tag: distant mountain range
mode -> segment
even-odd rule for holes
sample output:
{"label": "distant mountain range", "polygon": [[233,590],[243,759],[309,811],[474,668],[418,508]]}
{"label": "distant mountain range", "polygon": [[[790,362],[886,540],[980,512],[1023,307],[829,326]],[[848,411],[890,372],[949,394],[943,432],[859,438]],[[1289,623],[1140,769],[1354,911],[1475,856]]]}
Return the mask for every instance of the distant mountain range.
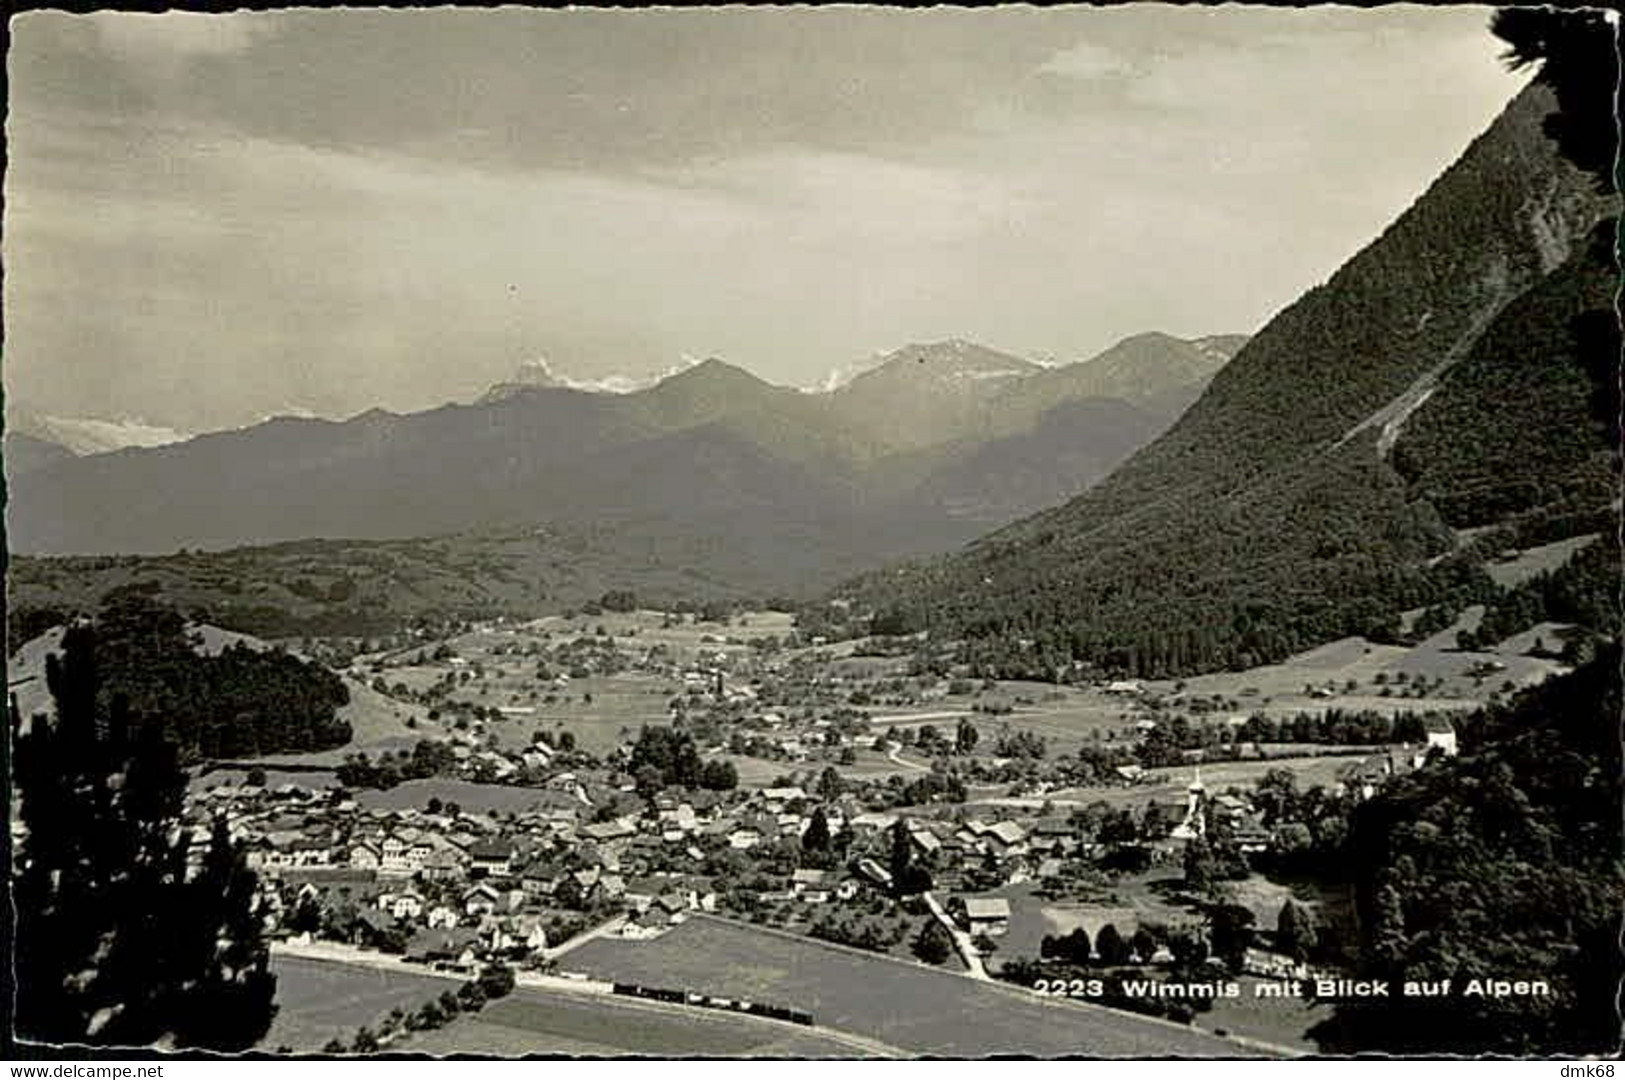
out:
{"label": "distant mountain range", "polygon": [[[1617,198],[1602,198],[1542,133],[1555,99],[1542,85],[1532,83],[1406,213],[1330,278],[1276,317],[1217,373],[1176,424],[1135,453],[1105,481],[1060,505],[1001,529],[954,556],[878,572],[840,591],[856,611],[890,608],[908,624],[972,640],[971,652],[1001,667],[1046,672],[1079,659],[1150,675],[1252,666],[1346,634],[1380,633],[1408,609],[1494,595],[1482,568],[1484,553],[1608,529],[1617,492],[1618,324],[1610,300],[1618,284],[1610,244]],[[1019,380],[1017,392],[1052,379],[1132,372],[1151,342],[1141,337],[1085,365]],[[1102,377],[1089,391],[1127,396],[1132,389]]]}
{"label": "distant mountain range", "polygon": [[191,436],[189,432],[127,419],[114,420],[87,418],[70,418],[24,413],[14,415],[8,414],[6,423],[8,446],[12,436],[25,436],[34,442],[52,444],[74,455],[90,455],[131,447],[153,447],[183,441]]}
{"label": "distant mountain range", "polygon": [[963,341],[909,345],[830,393],[774,386],[735,366],[709,359],[631,393],[597,392],[566,386],[543,364],[530,365],[474,402],[403,415],[376,410],[342,421],[285,417],[167,445],[78,456],[7,436],[11,550],[23,553],[153,553],[311,538],[405,538],[538,523],[666,522],[675,535],[710,537],[741,564],[769,568],[786,585],[877,564],[885,558],[949,548],[985,530],[1081,491],[1167,427],[1245,338],[1219,337],[1189,341],[1150,333],[1121,343],[1094,360],[1052,368]]}

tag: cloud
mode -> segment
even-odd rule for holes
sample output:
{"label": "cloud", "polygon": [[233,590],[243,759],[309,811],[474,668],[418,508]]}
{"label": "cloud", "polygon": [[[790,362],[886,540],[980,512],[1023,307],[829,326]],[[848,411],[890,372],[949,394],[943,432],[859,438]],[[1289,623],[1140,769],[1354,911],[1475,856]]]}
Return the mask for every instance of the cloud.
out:
{"label": "cloud", "polygon": [[190,431],[248,422],[291,401],[330,417],[380,406],[400,411],[474,397],[544,352],[581,388],[624,393],[659,379],[675,355],[726,355],[777,384],[812,386],[870,352],[956,333],[1016,354],[1088,355],[1130,333],[1249,331],[1356,250],[1411,200],[1515,92],[1478,11],[1251,14],[1132,5],[1086,12],[719,9],[690,16],[628,12],[282,12],[256,16],[29,16],[14,37],[5,232],[8,390],[57,415],[141,413]]}
{"label": "cloud", "polygon": [[97,12],[86,17],[95,30],[98,42],[105,51],[124,62],[138,66],[170,63],[194,57],[228,57],[245,52],[260,39],[274,32],[275,22],[265,16],[247,13],[215,14],[172,12],[157,14]]}
{"label": "cloud", "polygon": [[1085,40],[1056,53],[1037,68],[1040,73],[1056,75],[1079,80],[1088,80],[1132,74],[1136,70],[1134,64],[1125,56],[1113,50]]}

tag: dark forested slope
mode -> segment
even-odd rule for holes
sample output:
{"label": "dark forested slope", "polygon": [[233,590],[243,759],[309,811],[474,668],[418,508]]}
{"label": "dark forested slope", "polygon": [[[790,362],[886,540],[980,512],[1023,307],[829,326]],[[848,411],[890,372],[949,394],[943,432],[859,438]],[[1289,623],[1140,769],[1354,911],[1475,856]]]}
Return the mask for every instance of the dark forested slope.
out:
{"label": "dark forested slope", "polygon": [[[1393,981],[1395,997],[1385,1004],[1344,1004],[1317,1033],[1327,1050],[1482,1054],[1613,1053],[1620,1045],[1621,1021],[1614,1001],[1624,969],[1618,941],[1620,911],[1625,904],[1621,852],[1620,650],[1615,643],[1577,671],[1522,694],[1509,706],[1489,709],[1463,723],[1463,753],[1392,781],[1353,813],[1348,848],[1352,880],[1359,883],[1363,976]],[[1551,992],[1500,997],[1470,993],[1472,980],[1543,981]],[[1433,997],[1397,997],[1404,981],[1451,981],[1451,993]]]}
{"label": "dark forested slope", "polygon": [[[1547,332],[1548,305],[1508,306],[1550,276],[1567,312],[1596,285],[1583,263],[1586,237],[1612,207],[1541,132],[1554,96],[1538,83],[1526,89],[1406,213],[1332,277],[1279,315],[1242,349],[1173,428],[1085,495],[993,534],[957,556],[863,579],[848,590],[858,610],[886,608],[911,625],[972,639],[970,654],[997,667],[1045,672],[1078,660],[1150,675],[1261,663],[1340,635],[1389,624],[1397,611],[1442,600],[1473,581],[1471,560],[1442,559],[1457,541],[1428,495],[1395,469],[1389,453],[1419,401],[1436,410],[1456,396],[1485,393],[1481,379],[1449,377],[1493,325],[1497,340],[1519,342]],[[1568,365],[1565,351],[1533,348],[1532,363]]]}

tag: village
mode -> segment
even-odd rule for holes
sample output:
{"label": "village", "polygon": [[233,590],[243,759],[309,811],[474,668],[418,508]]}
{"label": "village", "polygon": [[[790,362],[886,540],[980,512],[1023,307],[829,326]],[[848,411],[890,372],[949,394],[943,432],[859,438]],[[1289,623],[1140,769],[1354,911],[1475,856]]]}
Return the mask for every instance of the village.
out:
{"label": "village", "polygon": [[[1264,979],[1303,975],[1306,957],[1268,932],[1294,894],[1265,875],[1334,840],[1347,801],[1368,797],[1385,776],[1455,752],[1455,730],[1437,713],[1390,712],[1382,743],[1306,742],[1305,735],[1341,739],[1324,719],[1312,731],[1257,692],[1195,696],[1133,682],[1057,687],[974,680],[897,642],[800,642],[788,620],[755,613],[718,626],[657,612],[595,613],[516,624],[482,623],[440,642],[410,642],[345,658],[345,673],[400,708],[400,732],[319,761],[282,758],[215,769],[194,780],[185,810],[199,844],[222,820],[260,876],[265,923],[279,951],[296,954],[328,944],[468,978],[497,965],[540,976],[584,977],[571,966],[593,941],[652,942],[693,919],[726,920],[981,979],[1026,979],[1030,962],[1065,954],[1051,942],[1080,931],[1095,944],[1078,962],[1170,967],[1185,943],[1214,937],[1202,910],[1226,890],[1254,912],[1240,970]],[[1319,958],[1335,957],[1335,904],[1325,905]],[[1297,704],[1324,703],[1331,691],[1311,684]],[[1275,729],[1298,742],[1260,745],[1256,734]]]}

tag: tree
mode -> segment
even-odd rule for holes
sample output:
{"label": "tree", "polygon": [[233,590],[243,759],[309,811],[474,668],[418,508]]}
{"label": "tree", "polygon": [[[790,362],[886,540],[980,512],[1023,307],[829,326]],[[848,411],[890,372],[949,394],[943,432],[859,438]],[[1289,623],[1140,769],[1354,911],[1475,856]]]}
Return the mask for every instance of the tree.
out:
{"label": "tree", "polygon": [[1207,941],[1198,933],[1190,931],[1173,934],[1168,944],[1176,965],[1184,969],[1193,969],[1204,962],[1208,957],[1209,951]]}
{"label": "tree", "polygon": [[831,862],[830,858],[832,839],[827,818],[822,807],[818,807],[813,813],[801,838],[801,846],[805,863],[809,866],[827,867]]}
{"label": "tree", "polygon": [[496,964],[486,967],[480,974],[477,984],[487,1000],[495,1000],[506,996],[511,993],[515,985],[515,975],[511,968],[503,964]]}
{"label": "tree", "polygon": [[1187,842],[1183,857],[1183,869],[1186,888],[1194,892],[1204,892],[1213,884],[1217,877],[1217,865],[1211,849],[1205,839],[1198,837]]}
{"label": "tree", "polygon": [[893,887],[899,895],[906,895],[903,890],[903,883],[912,863],[912,840],[906,819],[899,817],[890,830],[889,870],[892,878]]}
{"label": "tree", "polygon": [[1252,912],[1244,906],[1232,903],[1222,903],[1213,906],[1208,912],[1209,926],[1209,937],[1213,954],[1225,961],[1233,969],[1240,969],[1246,948],[1250,946],[1255,918]]}
{"label": "tree", "polygon": [[1313,912],[1289,897],[1283,904],[1277,919],[1276,944],[1278,949],[1300,962],[1307,960],[1309,953],[1318,942]]}
{"label": "tree", "polygon": [[1567,11],[1556,9],[1502,8],[1492,18],[1491,31],[1510,46],[1502,58],[1514,71],[1538,65],[1534,80],[1552,87],[1559,108],[1544,120],[1544,132],[1571,162],[1592,174],[1601,193],[1615,191],[1614,175],[1617,140],[1616,118],[1620,112],[1619,65],[1613,27],[1602,10]]}
{"label": "tree", "polygon": [[952,935],[934,918],[927,921],[912,943],[912,951],[917,958],[928,964],[939,965],[945,962],[953,951]]}
{"label": "tree", "polygon": [[1062,940],[1061,955],[1075,965],[1086,966],[1090,963],[1093,953],[1091,940],[1086,930],[1080,926],[1075,928]]}
{"label": "tree", "polygon": [[979,733],[975,726],[967,719],[961,719],[956,729],[955,744],[955,752],[961,755],[968,755],[973,751],[979,739]]}
{"label": "tree", "polygon": [[644,765],[636,770],[634,777],[635,788],[638,795],[645,799],[651,799],[659,793],[664,787],[663,778],[660,770],[652,765]]}
{"label": "tree", "polygon": [[16,851],[13,895],[16,913],[16,1030],[25,1037],[52,1042],[149,1044],[168,1037],[185,1046],[238,1051],[254,1044],[270,1026],[275,986],[256,903],[257,883],[220,820],[216,822],[200,873],[188,881],[188,832],[180,827],[185,780],[176,745],[163,735],[164,717],[133,713],[124,694],[105,695],[99,630],[83,624],[65,632],[60,653],[47,661],[47,685],[55,704],[55,718],[36,717],[25,735],[14,709],[15,781],[24,831]]}
{"label": "tree", "polygon": [[1400,890],[1390,883],[1378,888],[1375,895],[1375,910],[1366,961],[1373,970],[1398,975],[1402,970],[1408,946],[1403,903]]}
{"label": "tree", "polygon": [[699,779],[701,788],[716,791],[734,790],[738,784],[737,768],[732,762],[719,759],[707,762],[701,767]]}
{"label": "tree", "polygon": [[1103,966],[1117,966],[1127,963],[1130,952],[1130,946],[1113,924],[1105,924],[1096,936],[1095,944]]}

